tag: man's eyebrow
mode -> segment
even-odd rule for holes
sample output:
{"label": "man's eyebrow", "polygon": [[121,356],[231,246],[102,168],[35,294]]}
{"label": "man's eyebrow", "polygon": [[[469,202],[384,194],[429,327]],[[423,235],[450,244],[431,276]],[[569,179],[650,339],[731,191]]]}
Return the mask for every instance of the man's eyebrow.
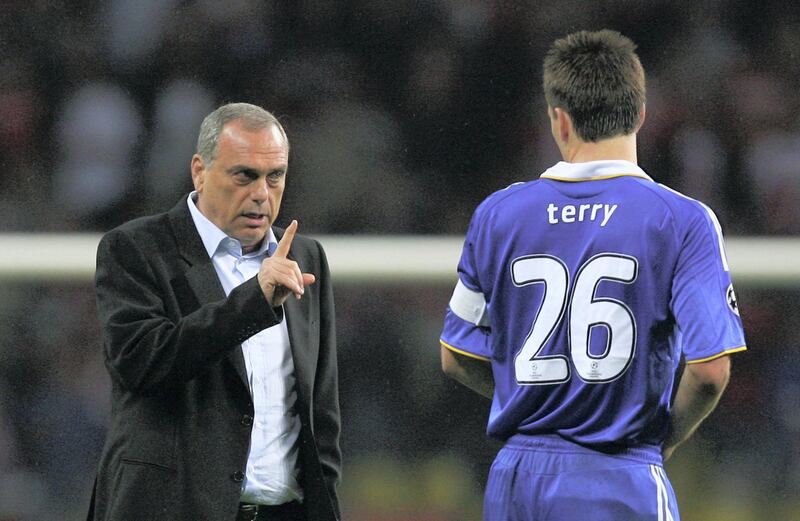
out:
{"label": "man's eyebrow", "polygon": [[249,175],[259,176],[260,174],[259,170],[249,166],[243,165],[235,165],[227,169],[227,173],[232,173],[243,172]]}
{"label": "man's eyebrow", "polygon": [[[250,166],[244,165],[235,165],[225,170],[229,173],[243,172],[249,175],[261,176],[261,171],[257,169]],[[266,174],[268,175],[277,172],[284,173],[288,170],[287,166],[281,166],[269,170]]]}

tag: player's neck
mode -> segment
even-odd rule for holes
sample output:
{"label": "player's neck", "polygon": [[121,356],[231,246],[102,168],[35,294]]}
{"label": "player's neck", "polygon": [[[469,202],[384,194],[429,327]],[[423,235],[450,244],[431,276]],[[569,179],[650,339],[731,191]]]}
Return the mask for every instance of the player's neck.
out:
{"label": "player's neck", "polygon": [[633,163],[637,163],[636,139],[636,134],[631,134],[607,139],[596,142],[585,142],[575,138],[566,143],[561,151],[564,160],[571,163],[578,163],[601,160],[625,160]]}

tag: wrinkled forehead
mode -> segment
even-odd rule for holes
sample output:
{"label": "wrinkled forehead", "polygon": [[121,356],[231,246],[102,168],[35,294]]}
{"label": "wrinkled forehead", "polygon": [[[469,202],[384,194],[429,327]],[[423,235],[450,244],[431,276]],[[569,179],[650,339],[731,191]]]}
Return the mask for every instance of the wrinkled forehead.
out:
{"label": "wrinkled forehead", "polygon": [[274,124],[269,124],[265,126],[247,128],[239,122],[230,122],[224,126],[220,135],[220,143],[226,142],[226,147],[236,151],[262,153],[266,152],[272,155],[279,155],[288,156],[288,143],[285,135],[280,127]]}
{"label": "wrinkled forehead", "polygon": [[223,133],[228,132],[234,129],[241,131],[252,133],[258,133],[266,131],[269,136],[271,141],[280,146],[286,146],[288,149],[288,138],[285,131],[277,120],[273,121],[256,121],[245,118],[238,118],[225,123],[222,130]]}

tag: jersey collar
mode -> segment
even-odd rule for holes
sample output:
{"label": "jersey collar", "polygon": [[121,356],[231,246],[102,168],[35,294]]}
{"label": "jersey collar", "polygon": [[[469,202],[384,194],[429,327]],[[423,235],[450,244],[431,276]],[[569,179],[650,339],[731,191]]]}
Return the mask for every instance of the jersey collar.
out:
{"label": "jersey collar", "polygon": [[652,180],[637,164],[624,160],[600,160],[580,163],[570,163],[562,161],[548,169],[540,176],[542,178],[570,182],[609,179],[624,176],[630,176],[643,178],[652,181]]}

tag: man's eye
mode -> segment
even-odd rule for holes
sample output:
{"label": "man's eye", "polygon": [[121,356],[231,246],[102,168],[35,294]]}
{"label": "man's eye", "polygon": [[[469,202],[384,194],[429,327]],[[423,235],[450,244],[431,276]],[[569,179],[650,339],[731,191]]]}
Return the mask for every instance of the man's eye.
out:
{"label": "man's eye", "polygon": [[274,171],[269,174],[269,178],[272,180],[278,180],[284,175],[284,171]]}

